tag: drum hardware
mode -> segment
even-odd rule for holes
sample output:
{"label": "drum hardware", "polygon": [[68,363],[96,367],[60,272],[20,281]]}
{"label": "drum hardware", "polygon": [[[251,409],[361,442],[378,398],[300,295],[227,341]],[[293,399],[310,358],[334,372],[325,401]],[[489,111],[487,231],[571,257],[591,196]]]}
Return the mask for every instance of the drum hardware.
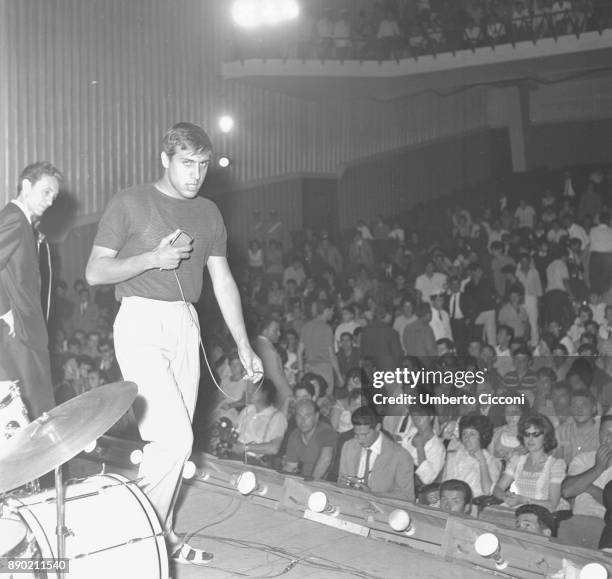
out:
{"label": "drum hardware", "polygon": [[[136,479],[132,479],[125,482],[114,483],[101,486],[99,490],[86,493],[72,497],[65,497],[63,502],[67,503],[99,495],[111,489],[121,486],[137,485],[144,479],[141,477]],[[57,496],[52,496],[46,499],[36,502],[29,502],[27,505],[18,501],[10,495],[5,496],[9,499],[8,503],[19,503],[17,504],[12,504],[11,509],[16,512],[23,508],[27,508],[36,505],[55,503],[57,499]],[[66,483],[64,483],[66,488],[73,485],[77,485],[90,479],[91,477],[72,478]],[[105,474],[100,472],[97,476]]]}
{"label": "drum hardware", "polygon": [[132,538],[124,542],[108,546],[101,549],[96,550],[85,553],[76,554],[71,558],[76,559],[82,559],[86,557],[98,554],[103,552],[138,543],[147,540],[152,539],[156,540],[161,538],[166,539],[167,533],[165,532],[159,532],[148,536]]}
{"label": "drum hardware", "polygon": [[[47,534],[40,524],[32,513],[38,506],[48,514],[46,507],[55,500],[55,517],[56,553],[49,544],[42,556],[58,559],[66,558],[66,537],[75,537],[75,532],[66,526],[66,503],[81,498],[89,498],[102,495],[111,488],[126,487],[137,482],[109,477],[119,483],[106,484],[84,496],[66,497],[66,486],[63,480],[62,465],[75,456],[110,428],[128,410],[136,396],[137,386],[126,381],[103,386],[83,394],[43,414],[33,422],[16,430],[0,449],[0,507],[3,515],[7,499],[21,504],[17,509],[23,519],[32,517],[31,523],[37,522],[45,539]],[[55,498],[50,497],[29,503],[25,500],[20,500],[6,493],[42,476],[51,470],[55,470]],[[148,523],[155,532],[149,536],[130,538],[114,546],[108,546],[77,556],[81,558],[141,542],[149,538],[157,540],[164,535],[160,528],[158,532],[154,525],[159,526],[155,513],[137,486],[129,494],[145,512]],[[155,548],[158,558],[158,576],[162,579],[167,578],[167,554],[165,550],[165,541],[156,542]],[[4,396],[1,401],[5,405],[0,408],[8,408],[16,398],[11,391],[9,396]],[[55,575],[60,579],[65,577],[63,570],[58,570]],[[106,477],[104,464],[101,477]],[[73,488],[86,483],[74,483]],[[16,385],[12,383],[10,388],[15,389]]]}

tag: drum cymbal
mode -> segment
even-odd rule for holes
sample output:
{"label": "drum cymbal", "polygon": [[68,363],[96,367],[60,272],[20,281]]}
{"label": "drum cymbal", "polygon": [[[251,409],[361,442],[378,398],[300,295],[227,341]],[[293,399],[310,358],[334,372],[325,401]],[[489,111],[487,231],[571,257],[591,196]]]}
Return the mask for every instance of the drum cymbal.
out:
{"label": "drum cymbal", "polygon": [[137,394],[137,386],[131,382],[117,382],[96,388],[68,401],[44,414],[33,422],[17,431],[14,436],[0,446],[0,492],[6,492],[39,477],[71,459],[115,424],[130,407]]}

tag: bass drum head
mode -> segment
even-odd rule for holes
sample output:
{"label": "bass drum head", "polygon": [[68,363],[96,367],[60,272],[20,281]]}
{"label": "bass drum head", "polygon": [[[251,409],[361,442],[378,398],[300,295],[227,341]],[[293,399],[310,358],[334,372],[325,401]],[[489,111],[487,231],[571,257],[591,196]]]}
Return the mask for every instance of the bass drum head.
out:
{"label": "bass drum head", "polygon": [[[121,475],[105,474],[90,477],[81,482],[66,486],[65,523],[70,533],[66,538],[66,556],[69,560],[69,579],[168,579],[168,556],[161,526],[153,508],[144,494],[137,486]],[[55,490],[50,490],[20,499],[19,513],[36,538],[42,557],[51,558],[57,556],[56,525],[56,501],[45,502],[55,498]],[[49,572],[48,577],[55,579],[56,574]]]}

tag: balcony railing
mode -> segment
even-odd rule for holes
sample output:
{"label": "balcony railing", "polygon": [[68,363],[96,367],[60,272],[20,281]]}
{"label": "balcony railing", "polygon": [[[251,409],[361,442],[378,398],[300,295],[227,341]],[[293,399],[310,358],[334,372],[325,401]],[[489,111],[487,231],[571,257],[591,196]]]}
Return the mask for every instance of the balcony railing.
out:
{"label": "balcony railing", "polygon": [[482,47],[495,48],[502,45],[515,45],[520,42],[531,42],[536,45],[540,39],[548,38],[557,39],[564,36],[574,36],[579,39],[583,33],[596,32],[601,33],[612,26],[612,2],[593,3],[584,0],[579,7],[560,11],[546,10],[514,12],[511,16],[506,17],[490,14],[477,19],[464,13],[461,25],[443,13],[428,12],[420,15],[407,31],[398,25],[379,26],[377,34],[341,36],[313,34],[303,35],[292,33],[284,34],[263,32],[259,35],[243,35],[238,31],[229,49],[226,60],[241,61],[252,59],[268,60],[273,59],[307,61],[386,61],[437,55],[443,53],[455,53],[460,50],[475,50]]}

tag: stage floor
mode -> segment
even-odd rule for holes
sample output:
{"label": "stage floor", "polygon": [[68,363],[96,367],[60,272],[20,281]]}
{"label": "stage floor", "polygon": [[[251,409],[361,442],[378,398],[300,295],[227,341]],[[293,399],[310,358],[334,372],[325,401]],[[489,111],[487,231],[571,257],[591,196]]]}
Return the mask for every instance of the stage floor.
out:
{"label": "stage floor", "polygon": [[[207,487],[196,483],[184,486],[185,492],[178,513],[175,526],[179,533],[197,533],[190,543],[214,553],[215,559],[205,567],[186,565],[172,565],[171,570],[172,579],[248,577],[274,577],[282,575],[289,579],[310,577],[337,579],[351,577],[386,579],[410,577],[428,579],[470,578],[490,577],[490,573],[482,572],[453,563],[447,563],[427,554],[397,544],[368,539],[309,521],[287,512],[277,511],[253,503],[249,499],[213,492]],[[285,572],[293,561],[297,562]]]}

